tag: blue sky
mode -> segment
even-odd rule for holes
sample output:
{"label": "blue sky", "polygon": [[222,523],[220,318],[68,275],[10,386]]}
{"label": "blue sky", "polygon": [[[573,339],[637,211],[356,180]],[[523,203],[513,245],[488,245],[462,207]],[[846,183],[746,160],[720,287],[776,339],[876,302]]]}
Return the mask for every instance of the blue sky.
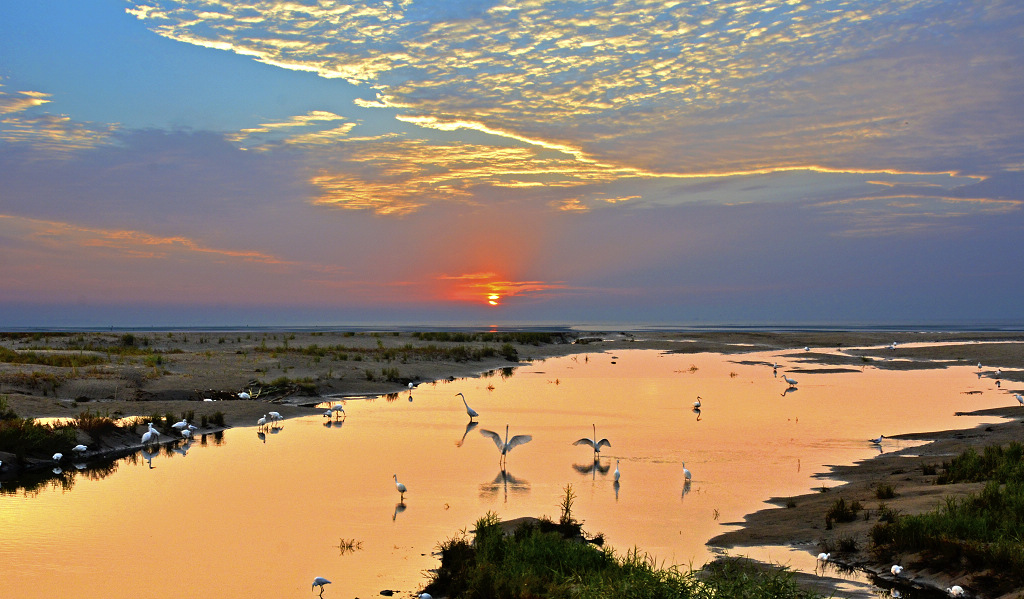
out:
{"label": "blue sky", "polygon": [[1024,321],[1024,253],[1017,249],[1024,222],[1024,78],[1024,9],[1012,1],[910,0],[904,2],[771,0],[683,1],[342,2],[106,1],[0,5],[0,320],[0,326],[391,323],[395,324],[608,323],[671,324]]}

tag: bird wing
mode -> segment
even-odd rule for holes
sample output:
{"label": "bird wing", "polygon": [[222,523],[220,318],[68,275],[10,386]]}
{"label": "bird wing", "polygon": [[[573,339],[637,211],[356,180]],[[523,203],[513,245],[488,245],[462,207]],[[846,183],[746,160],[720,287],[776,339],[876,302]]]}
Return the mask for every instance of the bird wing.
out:
{"label": "bird wing", "polygon": [[516,435],[509,440],[507,446],[509,451],[510,450],[515,447],[526,443],[532,440],[532,435]]}
{"label": "bird wing", "polygon": [[587,438],[583,438],[578,440],[573,443],[574,447],[576,445],[586,444],[592,447],[593,449],[595,446],[594,441],[591,439]]}
{"label": "bird wing", "polygon": [[595,448],[599,450],[602,447],[610,447],[611,445],[607,438],[602,438],[597,444]]}
{"label": "bird wing", "polygon": [[489,430],[481,429],[480,433],[485,436],[492,439],[495,443],[499,450],[504,449],[504,442],[502,438],[499,434]]}

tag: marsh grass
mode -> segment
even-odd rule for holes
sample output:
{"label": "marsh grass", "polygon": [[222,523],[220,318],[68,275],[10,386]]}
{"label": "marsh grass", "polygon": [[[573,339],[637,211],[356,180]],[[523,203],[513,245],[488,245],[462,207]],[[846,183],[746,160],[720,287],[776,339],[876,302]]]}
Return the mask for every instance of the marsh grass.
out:
{"label": "marsh grass", "polygon": [[827,511],[825,516],[826,528],[831,530],[833,523],[845,523],[854,521],[863,507],[859,501],[855,500],[851,502],[847,503],[845,499],[841,497],[833,503]]}
{"label": "marsh grass", "polygon": [[880,483],[876,488],[876,495],[877,499],[882,500],[895,498],[898,494],[895,489],[891,484],[885,483]]}
{"label": "marsh grass", "polygon": [[0,451],[14,453],[20,460],[27,457],[46,458],[57,452],[66,452],[74,445],[76,437],[74,428],[68,425],[54,426],[38,423],[31,419],[14,418],[0,421]]}
{"label": "marsh grass", "polygon": [[759,599],[811,598],[818,596],[798,588],[791,573],[784,569],[764,569],[745,560],[723,559],[710,563],[701,571],[684,571],[675,566],[662,567],[652,558],[634,549],[619,557],[611,549],[599,547],[585,539],[580,524],[572,515],[572,506],[576,495],[568,484],[560,505],[561,513],[558,524],[546,519],[525,522],[509,534],[504,530],[496,514],[489,512],[477,520],[472,539],[465,531],[440,544],[441,562],[424,591],[436,596],[463,598],[525,599],[536,598],[567,599],[571,598],[596,599],[628,597],[642,598]]}
{"label": "marsh grass", "polygon": [[441,544],[441,565],[424,591],[436,596],[505,599],[538,598],[564,599],[573,598],[596,599],[628,597],[642,598],[725,599],[732,598],[769,599],[811,598],[817,595],[798,589],[790,571],[759,568],[743,560],[728,559],[711,562],[702,571],[682,570],[674,566],[662,567],[652,558],[634,549],[621,556],[606,548],[599,548],[585,542],[565,538],[555,531],[545,532],[535,525],[522,525],[510,535],[504,533],[496,516],[490,513],[478,521],[472,540],[464,533]]}
{"label": "marsh grass", "polygon": [[1024,583],[1024,467],[1021,443],[1013,442],[1006,446],[988,446],[981,454],[970,448],[946,464],[940,479],[946,482],[987,482],[981,491],[961,497],[947,497],[937,509],[921,515],[893,515],[875,526],[871,532],[873,548],[880,553],[899,551],[928,551],[938,567],[990,569],[1000,574],[1001,578],[1018,585]]}

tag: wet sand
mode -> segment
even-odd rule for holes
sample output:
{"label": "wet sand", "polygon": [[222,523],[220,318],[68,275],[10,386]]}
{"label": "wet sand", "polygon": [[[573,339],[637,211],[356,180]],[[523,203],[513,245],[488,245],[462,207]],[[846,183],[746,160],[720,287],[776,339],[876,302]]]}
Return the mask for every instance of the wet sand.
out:
{"label": "wet sand", "polygon": [[[427,349],[464,347],[466,356],[479,349],[502,347],[504,343],[429,341],[406,333],[315,333],[176,332],[170,333],[133,333],[132,352],[95,350],[91,352],[109,362],[70,368],[0,363],[0,397],[21,417],[74,417],[86,410],[109,416],[142,416],[193,411],[196,419],[221,412],[227,426],[251,426],[270,409],[280,412],[285,418],[322,412],[315,404],[337,397],[409,392],[409,386],[452,377],[470,376],[518,364],[499,354],[477,359],[456,359]],[[1005,391],[1024,393],[1024,333],[725,332],[691,333],[606,332],[565,334],[558,343],[512,344],[520,362],[584,352],[648,349],[687,353],[714,352],[733,354],[771,350],[786,352],[809,370],[873,367],[899,369],[938,368],[948,364],[983,364],[982,376],[992,376],[996,367],[1007,369],[1000,376]],[[923,432],[897,438],[930,442],[922,446],[883,454],[855,465],[834,468],[821,483],[828,491],[770,500],[776,507],[748,515],[739,530],[711,539],[712,546],[796,545],[814,553],[845,535],[861,539],[859,552],[834,556],[836,561],[879,574],[884,584],[890,565],[865,552],[867,533],[876,518],[825,528],[824,514],[835,499],[858,500],[872,512],[878,508],[875,488],[882,483],[893,485],[899,495],[883,502],[906,515],[932,510],[946,496],[977,491],[981,484],[935,486],[934,475],[925,475],[921,464],[936,465],[965,449],[1023,438],[1024,408],[1009,406],[981,413],[1009,418],[1006,422],[978,429]],[[120,347],[125,339],[118,333],[75,334],[64,336],[5,336],[0,346],[20,351],[66,353],[68,344]],[[944,588],[954,583],[971,589],[975,582],[966,572],[933,572],[921,556],[895,556],[906,568],[900,584]],[[107,440],[106,452],[134,445],[136,436]],[[244,390],[263,391],[257,400],[231,399]],[[943,343],[937,346],[917,347],[916,343]],[[323,356],[314,349],[335,348]],[[1019,590],[1003,597],[1022,597]]]}

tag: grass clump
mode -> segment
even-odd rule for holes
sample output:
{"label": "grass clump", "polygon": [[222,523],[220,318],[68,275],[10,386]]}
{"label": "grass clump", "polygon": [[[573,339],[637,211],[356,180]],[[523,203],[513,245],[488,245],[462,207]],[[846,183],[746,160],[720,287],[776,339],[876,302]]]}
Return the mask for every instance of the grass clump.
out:
{"label": "grass clump", "polygon": [[841,497],[832,504],[826,513],[825,520],[827,529],[831,529],[834,523],[844,523],[853,521],[857,518],[857,514],[864,508],[858,500],[848,503]]}
{"label": "grass clump", "polygon": [[558,524],[545,519],[525,521],[513,531],[506,531],[497,516],[490,512],[477,521],[472,540],[465,532],[441,544],[441,564],[424,590],[433,595],[453,598],[533,599],[542,597],[554,599],[587,598],[595,599],[629,597],[659,599],[708,599],[751,598],[804,599],[818,596],[797,588],[790,571],[760,568],[746,560],[724,559],[709,564],[701,571],[684,571],[675,566],[660,568],[652,558],[633,550],[619,557],[611,549],[599,547],[583,538],[579,522],[573,518],[571,511],[575,495],[568,485],[560,505],[561,513]]}
{"label": "grass clump", "polygon": [[441,564],[424,590],[436,596],[446,596],[455,599],[472,598],[519,599],[546,597],[551,599],[636,597],[641,598],[725,599],[732,598],[808,598],[817,596],[798,588],[789,572],[762,569],[742,560],[726,559],[708,564],[703,571],[684,571],[674,566],[665,568],[659,567],[652,558],[633,550],[620,557],[609,548],[599,548],[588,543],[566,538],[554,531],[546,532],[528,522],[509,534],[505,534],[496,516],[490,513],[478,520],[472,541],[465,533],[441,544]]}
{"label": "grass clump", "polygon": [[38,423],[31,419],[14,418],[0,421],[0,451],[14,453],[20,460],[26,457],[49,458],[54,452],[66,452],[76,444],[76,436],[74,428],[70,426],[52,426]]}
{"label": "grass clump", "polygon": [[876,488],[876,497],[880,500],[891,499],[895,498],[898,494],[895,489],[891,484],[885,483],[881,483]]}

